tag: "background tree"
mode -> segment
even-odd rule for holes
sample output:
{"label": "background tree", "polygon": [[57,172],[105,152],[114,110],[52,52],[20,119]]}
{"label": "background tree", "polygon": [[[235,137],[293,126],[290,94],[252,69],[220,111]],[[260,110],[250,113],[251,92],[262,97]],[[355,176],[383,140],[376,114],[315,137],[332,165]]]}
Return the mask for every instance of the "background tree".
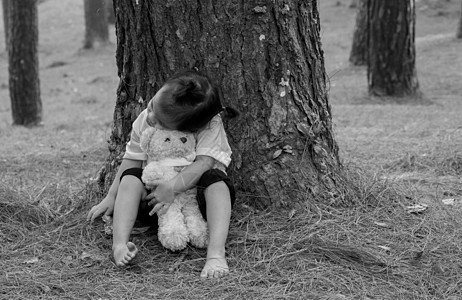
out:
{"label": "background tree", "polygon": [[226,104],[238,108],[242,113],[241,117],[226,124],[233,152],[233,163],[229,171],[240,191],[253,198],[258,205],[267,206],[299,203],[313,197],[339,202],[348,200],[344,192],[349,190],[343,182],[337,146],[332,133],[331,112],[328,103],[323,53],[321,47],[318,9],[316,0],[281,1],[267,1],[263,7],[260,1],[237,1],[219,0],[212,2],[206,0],[165,2],[160,0],[146,1],[116,1],[117,63],[120,79],[114,116],[114,126],[110,141],[110,158],[100,174],[100,184],[105,190],[110,184],[129,136],[132,122],[163,83],[165,79],[180,69],[193,68],[206,72],[222,86]]}
{"label": "background tree", "polygon": [[9,67],[9,87],[11,102],[13,120],[13,124],[18,125],[32,126],[40,124],[42,120],[42,104],[40,96],[39,69],[39,63],[37,50],[38,44],[38,25],[37,0],[24,0],[22,1],[9,1],[8,19],[9,37],[8,49]]}
{"label": "background tree", "polygon": [[353,40],[352,47],[350,53],[349,61],[354,65],[367,65],[367,41],[368,37],[367,14],[367,0],[359,0],[356,5],[357,11]]}
{"label": "background tree", "polygon": [[115,24],[115,15],[113,3],[113,0],[103,0],[105,1],[105,5],[107,18],[109,24]]}
{"label": "background tree", "polygon": [[95,43],[104,44],[109,41],[109,34],[107,14],[107,5],[105,0],[84,0],[85,31],[84,46],[82,46],[86,49],[93,48],[95,45]]}
{"label": "background tree", "polygon": [[419,96],[419,87],[415,65],[415,0],[404,1],[400,0],[368,0],[368,7],[368,78],[369,92],[374,95],[383,96]]}
{"label": "background tree", "polygon": [[3,18],[4,25],[5,43],[6,47],[8,44],[8,27],[9,29],[8,21],[8,1],[10,0],[2,0]]}
{"label": "background tree", "polygon": [[460,17],[458,25],[457,34],[456,33],[457,38],[462,38],[462,0],[461,3]]}
{"label": "background tree", "polygon": [[363,1],[361,0],[352,0],[350,3],[349,7],[351,8],[355,8],[359,5],[359,1]]}

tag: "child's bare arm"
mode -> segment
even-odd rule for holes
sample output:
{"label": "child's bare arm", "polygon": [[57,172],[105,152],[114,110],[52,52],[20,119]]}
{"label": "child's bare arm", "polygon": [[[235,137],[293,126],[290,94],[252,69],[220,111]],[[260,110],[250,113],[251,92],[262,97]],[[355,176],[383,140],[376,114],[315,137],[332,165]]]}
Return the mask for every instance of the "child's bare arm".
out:
{"label": "child's bare arm", "polygon": [[120,182],[120,177],[124,171],[130,168],[142,167],[142,161],[139,160],[123,159],[121,164],[105,198],[98,204],[92,207],[87,215],[87,221],[93,222],[95,218],[102,214],[107,215],[112,215],[115,201],[117,195],[118,189]]}
{"label": "child's bare arm", "polygon": [[215,161],[212,157],[206,156],[197,156],[195,161],[190,165],[186,167],[176,176],[172,179],[161,184],[150,194],[146,198],[146,200],[150,200],[149,204],[154,206],[150,213],[151,216],[158,211],[162,213],[166,211],[174,199],[175,193],[181,193],[195,186],[203,174],[205,172],[213,167]]}

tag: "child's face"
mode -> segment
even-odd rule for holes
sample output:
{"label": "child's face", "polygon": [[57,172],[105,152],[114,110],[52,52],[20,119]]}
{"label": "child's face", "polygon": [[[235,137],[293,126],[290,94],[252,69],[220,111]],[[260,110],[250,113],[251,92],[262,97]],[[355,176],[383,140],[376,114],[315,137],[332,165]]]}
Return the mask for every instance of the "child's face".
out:
{"label": "child's face", "polygon": [[163,114],[160,105],[161,101],[167,101],[168,93],[168,86],[163,86],[154,96],[150,101],[147,106],[147,114],[148,112],[147,121],[148,125],[153,127],[155,124],[159,124],[163,127],[167,129],[174,130],[176,129],[176,125],[167,115]]}

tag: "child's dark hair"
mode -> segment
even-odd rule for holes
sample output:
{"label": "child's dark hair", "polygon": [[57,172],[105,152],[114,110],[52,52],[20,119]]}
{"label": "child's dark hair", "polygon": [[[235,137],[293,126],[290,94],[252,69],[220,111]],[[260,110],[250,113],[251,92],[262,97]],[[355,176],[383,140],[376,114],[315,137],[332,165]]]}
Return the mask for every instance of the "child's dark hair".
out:
{"label": "child's dark hair", "polygon": [[162,112],[168,116],[176,125],[176,130],[194,132],[202,128],[211,121],[212,118],[220,112],[225,119],[234,118],[239,114],[236,110],[230,107],[222,107],[222,94],[220,89],[212,83],[208,77],[195,71],[185,71],[176,74],[167,80],[165,85],[170,87],[169,92],[171,101],[162,101],[160,105]]}

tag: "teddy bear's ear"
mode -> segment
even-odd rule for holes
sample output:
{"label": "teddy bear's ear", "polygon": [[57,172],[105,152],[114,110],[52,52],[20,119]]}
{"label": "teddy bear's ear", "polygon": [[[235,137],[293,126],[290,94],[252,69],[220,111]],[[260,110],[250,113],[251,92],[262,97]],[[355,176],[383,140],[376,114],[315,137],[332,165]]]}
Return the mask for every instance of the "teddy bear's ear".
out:
{"label": "teddy bear's ear", "polygon": [[140,146],[143,151],[148,152],[149,152],[149,146],[152,136],[155,134],[156,130],[154,127],[148,127],[148,128],[144,130],[141,136],[140,141]]}

